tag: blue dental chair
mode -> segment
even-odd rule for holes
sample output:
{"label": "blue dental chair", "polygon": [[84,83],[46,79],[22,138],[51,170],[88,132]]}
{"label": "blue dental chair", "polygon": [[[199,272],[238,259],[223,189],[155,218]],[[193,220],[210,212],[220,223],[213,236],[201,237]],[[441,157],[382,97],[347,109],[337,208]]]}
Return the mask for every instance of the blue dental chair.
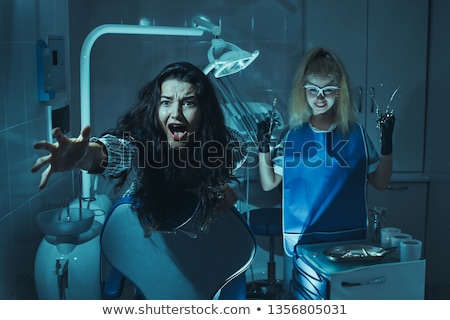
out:
{"label": "blue dental chair", "polygon": [[[120,297],[126,279],[135,287],[136,299],[178,300],[215,299],[238,300],[246,299],[246,284],[245,271],[251,264],[256,254],[256,241],[252,232],[238,211],[234,207],[221,215],[211,224],[209,232],[198,232],[193,227],[195,219],[190,219],[179,227],[170,232],[156,232],[150,237],[144,237],[143,230],[135,214],[131,209],[132,197],[119,199],[111,209],[106,219],[101,236],[102,253],[112,268],[104,286],[104,299],[116,299]],[[178,205],[183,202],[183,209],[195,213],[198,203],[189,199],[177,199]]]}

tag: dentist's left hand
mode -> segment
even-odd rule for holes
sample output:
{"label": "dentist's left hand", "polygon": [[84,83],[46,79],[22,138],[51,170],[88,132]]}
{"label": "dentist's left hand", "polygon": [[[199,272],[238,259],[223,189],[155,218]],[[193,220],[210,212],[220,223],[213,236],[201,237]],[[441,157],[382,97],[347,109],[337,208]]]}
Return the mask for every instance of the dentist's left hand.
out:
{"label": "dentist's left hand", "polygon": [[381,125],[381,154],[384,155],[388,155],[392,154],[393,150],[393,133],[395,121],[396,119],[394,115],[391,115],[385,119]]}
{"label": "dentist's left hand", "polygon": [[81,130],[80,135],[76,138],[70,138],[64,135],[59,128],[53,129],[52,134],[56,141],[56,143],[51,143],[47,141],[41,141],[34,144],[34,148],[38,150],[42,149],[47,151],[51,154],[37,158],[35,165],[31,168],[31,172],[35,173],[45,165],[49,166],[42,172],[39,188],[43,189],[46,185],[51,175],[55,172],[69,171],[79,167],[78,166],[87,154],[91,129],[90,126],[86,126]]}
{"label": "dentist's left hand", "polygon": [[266,153],[270,151],[270,142],[272,131],[271,133],[271,128],[270,119],[267,119],[257,123],[257,134],[259,145],[258,151],[261,153]]}

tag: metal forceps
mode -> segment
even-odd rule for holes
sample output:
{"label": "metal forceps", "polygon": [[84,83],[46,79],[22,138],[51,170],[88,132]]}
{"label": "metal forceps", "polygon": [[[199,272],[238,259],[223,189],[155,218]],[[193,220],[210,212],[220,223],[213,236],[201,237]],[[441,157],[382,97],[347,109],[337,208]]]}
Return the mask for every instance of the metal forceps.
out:
{"label": "metal forceps", "polygon": [[373,96],[372,97],[374,104],[375,102],[376,108],[376,117],[377,115],[376,125],[377,129],[381,129],[382,125],[390,118],[394,116],[394,109],[391,105],[392,102],[399,91],[400,87],[398,87],[392,94],[388,103],[384,114],[381,112],[380,114],[380,108],[377,102]]}

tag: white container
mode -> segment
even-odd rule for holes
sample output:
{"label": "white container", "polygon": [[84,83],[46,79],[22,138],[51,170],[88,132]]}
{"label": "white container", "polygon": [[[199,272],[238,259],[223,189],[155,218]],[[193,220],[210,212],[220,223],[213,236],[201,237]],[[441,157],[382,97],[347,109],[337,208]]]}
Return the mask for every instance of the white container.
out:
{"label": "white container", "polygon": [[391,247],[396,247],[398,248],[393,251],[392,250],[391,256],[396,259],[400,259],[400,252],[399,245],[400,247],[400,242],[404,240],[410,239],[413,237],[409,234],[403,233],[397,233],[395,234],[391,234],[390,239],[391,243]]}
{"label": "white container", "polygon": [[420,260],[422,255],[422,243],[420,240],[414,239],[408,239],[400,242],[400,261],[402,262]]}
{"label": "white container", "polygon": [[399,233],[402,231],[398,228],[392,227],[386,227],[381,229],[381,238],[380,240],[382,249],[383,248],[387,248],[391,246],[391,243],[390,238],[391,234]]}

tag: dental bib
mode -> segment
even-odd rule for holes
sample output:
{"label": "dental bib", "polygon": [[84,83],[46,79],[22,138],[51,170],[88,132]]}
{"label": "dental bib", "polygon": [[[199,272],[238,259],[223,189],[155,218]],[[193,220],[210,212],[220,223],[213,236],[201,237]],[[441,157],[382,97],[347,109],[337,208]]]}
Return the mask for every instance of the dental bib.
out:
{"label": "dental bib", "polygon": [[351,129],[348,137],[343,137],[336,129],[332,131],[318,131],[308,125],[289,131],[285,146],[283,184],[283,233],[285,253],[289,256],[293,256],[295,244],[302,244],[343,240],[364,239],[366,234],[367,222],[366,214],[367,210],[365,192],[367,169],[367,150],[362,127],[358,124]]}

